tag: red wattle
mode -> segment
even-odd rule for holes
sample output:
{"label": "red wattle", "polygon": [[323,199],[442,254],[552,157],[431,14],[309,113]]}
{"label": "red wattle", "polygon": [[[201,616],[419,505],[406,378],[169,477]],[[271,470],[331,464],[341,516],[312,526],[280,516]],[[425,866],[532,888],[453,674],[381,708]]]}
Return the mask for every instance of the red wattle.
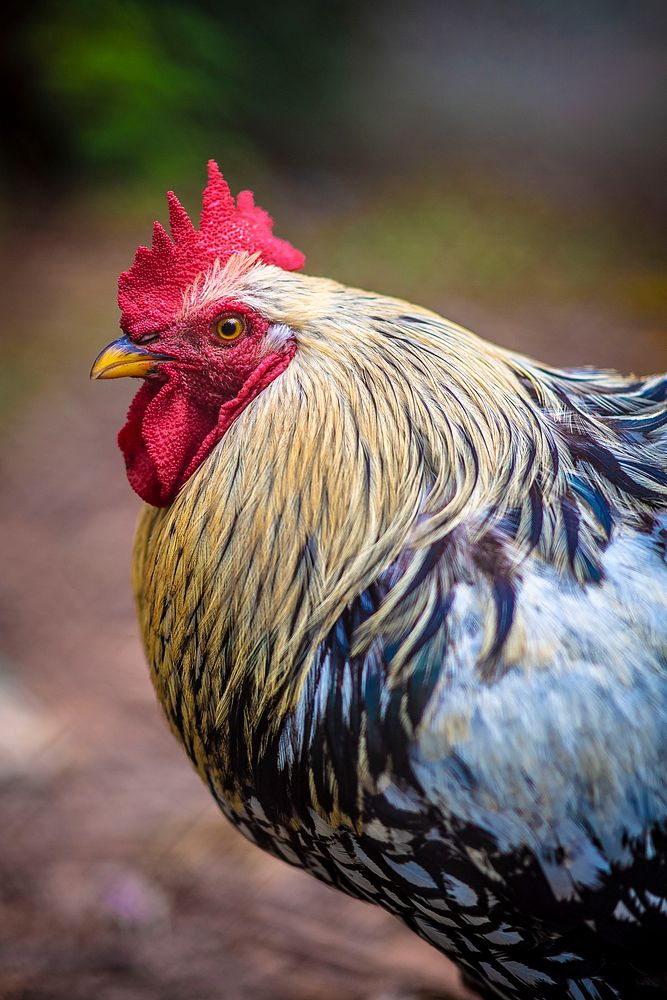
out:
{"label": "red wattle", "polygon": [[124,456],[130,486],[147,502],[159,506],[160,489],[156,471],[149,457],[142,435],[142,428],[144,413],[149,403],[162,386],[146,381],[134,398],[129,408],[125,424],[118,434],[118,444]]}
{"label": "red wattle", "polygon": [[119,444],[126,460],[128,478],[133,488],[145,501],[156,506],[164,506],[170,503],[184,479],[183,475],[201,441],[215,424],[217,417],[215,408],[202,406],[180,383],[169,381],[163,384],[145,383],[131,404],[126,424],[119,434]]}
{"label": "red wattle", "polygon": [[191,388],[176,379],[161,383],[146,381],[135,397],[129,409],[126,423],[118,435],[118,442],[125,459],[129,484],[145,502],[157,507],[167,507],[174,499],[178,491],[204,460],[244,408],[287,367],[295,352],[294,345],[287,351],[267,356],[257,367],[236,396],[214,405],[201,403]]}

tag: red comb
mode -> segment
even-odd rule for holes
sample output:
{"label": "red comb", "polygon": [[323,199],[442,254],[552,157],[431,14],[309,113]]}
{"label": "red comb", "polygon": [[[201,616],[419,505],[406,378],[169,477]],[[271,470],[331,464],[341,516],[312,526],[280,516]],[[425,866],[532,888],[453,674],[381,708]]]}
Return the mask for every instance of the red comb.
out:
{"label": "red comb", "polygon": [[171,320],[180,307],[185,289],[217,259],[223,264],[234,254],[240,252],[259,253],[261,261],[289,270],[299,270],[306,258],[286,241],[273,237],[271,216],[255,204],[252,191],[241,191],[235,201],[216,163],[212,159],[208,164],[208,183],[203,193],[200,231],[195,229],[187,213],[173,192],[167,193],[172,239],[158,221],[154,223],[152,248],[138,246],[131,268],[120,275],[118,301],[122,311],[121,326],[126,332],[137,335],[158,331]]}

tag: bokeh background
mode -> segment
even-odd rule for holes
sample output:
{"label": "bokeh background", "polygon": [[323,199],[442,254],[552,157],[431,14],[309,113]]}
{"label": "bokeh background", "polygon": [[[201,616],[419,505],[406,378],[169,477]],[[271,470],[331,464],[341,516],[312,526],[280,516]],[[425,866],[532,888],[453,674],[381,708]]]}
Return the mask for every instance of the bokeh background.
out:
{"label": "bokeh background", "polygon": [[451,966],[387,916],[343,898],[249,846],[222,820],[172,739],[155,702],[139,646],[130,595],[128,566],[138,502],[126,482],[114,438],[135,385],[88,383],[89,363],[117,329],[115,281],[156,216],[165,219],[164,190],[173,186],[196,212],[207,157],[216,157],[234,190],[250,186],[278,221],[276,229],[308,253],[307,270],[419,301],[503,344],[563,365],[594,363],[643,373],[667,367],[663,241],[665,216],[665,6],[660,2],[547,0],[370,2],[154,2],[147,0],[10,4],[4,19],[0,70],[4,111],[0,149],[3,290],[0,369],[2,570],[0,577],[0,996],[4,1000],[160,1000],[393,998],[462,996]]}

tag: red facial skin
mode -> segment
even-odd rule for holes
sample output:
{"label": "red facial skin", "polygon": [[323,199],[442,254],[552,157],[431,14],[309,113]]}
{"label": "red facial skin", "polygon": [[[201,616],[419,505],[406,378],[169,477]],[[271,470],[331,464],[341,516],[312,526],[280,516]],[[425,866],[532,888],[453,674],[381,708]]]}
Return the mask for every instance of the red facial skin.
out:
{"label": "red facial skin", "polygon": [[[230,301],[222,301],[201,312],[193,321],[167,328],[149,343],[136,335],[131,338],[148,351],[173,357],[156,365],[156,373],[147,378],[130,406],[126,423],[117,439],[125,458],[128,478],[132,487],[145,502],[158,507],[169,506],[178,491],[203,461],[243,409],[287,367],[297,348],[292,340],[279,350],[266,351],[264,341],[270,323],[246,306]],[[241,316],[245,321],[245,330],[235,341],[225,341],[214,330],[219,318],[227,315]]]}

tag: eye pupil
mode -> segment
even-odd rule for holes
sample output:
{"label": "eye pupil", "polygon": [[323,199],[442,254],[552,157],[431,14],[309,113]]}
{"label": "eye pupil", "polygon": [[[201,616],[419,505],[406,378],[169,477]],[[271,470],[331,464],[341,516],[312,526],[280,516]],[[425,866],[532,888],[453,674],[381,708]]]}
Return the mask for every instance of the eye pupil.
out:
{"label": "eye pupil", "polygon": [[227,316],[219,319],[216,324],[216,332],[221,338],[229,340],[237,339],[243,332],[245,328],[245,323],[242,317],[236,316]]}

